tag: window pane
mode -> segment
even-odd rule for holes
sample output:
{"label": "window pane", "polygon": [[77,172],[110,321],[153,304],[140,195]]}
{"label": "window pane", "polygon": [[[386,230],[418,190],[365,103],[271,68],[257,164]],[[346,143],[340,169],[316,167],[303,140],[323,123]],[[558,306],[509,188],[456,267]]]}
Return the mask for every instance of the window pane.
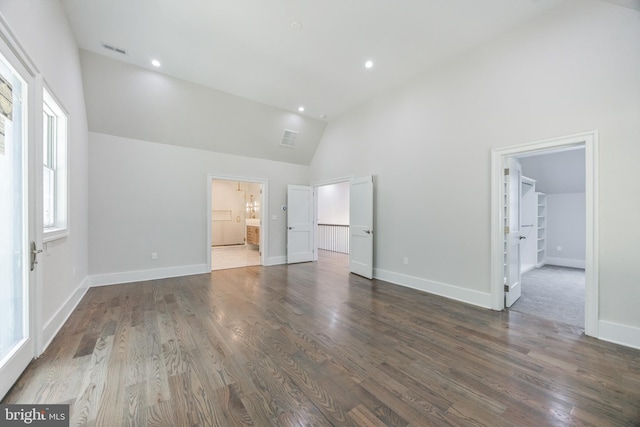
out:
{"label": "window pane", "polygon": [[48,165],[49,153],[49,147],[48,140],[49,142],[48,129],[48,115],[45,113],[43,113],[43,163],[44,165]]}
{"label": "window pane", "polygon": [[55,226],[55,171],[45,166],[43,169],[43,223],[45,228]]}
{"label": "window pane", "polygon": [[[26,86],[8,66],[3,56],[0,55],[0,118],[2,130],[0,137],[0,361],[6,358],[27,337],[28,301],[27,297],[28,283],[28,273],[26,263],[27,244],[26,221],[27,213],[26,209],[25,148],[26,137],[23,126],[25,110],[22,103],[22,98],[26,91]],[[4,371],[0,371],[0,376],[4,375]]]}

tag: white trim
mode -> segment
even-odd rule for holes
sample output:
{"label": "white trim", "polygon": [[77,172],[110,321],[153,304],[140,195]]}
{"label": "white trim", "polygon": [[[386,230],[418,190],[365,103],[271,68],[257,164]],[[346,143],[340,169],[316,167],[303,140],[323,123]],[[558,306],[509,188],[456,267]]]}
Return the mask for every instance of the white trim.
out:
{"label": "white trim", "polygon": [[[24,112],[24,130],[26,134],[24,141],[24,168],[23,172],[25,197],[25,230],[23,266],[28,268],[30,242],[35,240],[37,248],[41,247],[42,232],[42,218],[37,213],[42,206],[38,196],[43,176],[37,172],[43,163],[38,163],[38,154],[42,139],[39,136],[40,128],[37,124],[38,101],[41,97],[38,93],[42,87],[42,76],[26,51],[21,45],[2,14],[0,14],[0,52],[26,85],[26,93],[23,93],[23,101],[26,105]],[[28,287],[28,337],[9,355],[5,359],[6,363],[0,365],[2,375],[0,379],[0,398],[2,398],[28,365],[29,361],[36,355],[36,350],[41,334],[41,315],[42,267],[25,273]]]}
{"label": "white trim", "polygon": [[270,257],[266,258],[265,266],[270,266],[287,264],[287,257],[285,254],[284,256],[280,256]]}
{"label": "white trim", "polygon": [[585,334],[591,336],[598,337],[598,302],[599,298],[598,267],[598,163],[597,155],[598,151],[598,131],[591,131],[578,134],[508,147],[493,149],[491,153],[491,309],[502,310],[504,306],[503,265],[503,228],[504,214],[501,208],[501,201],[504,196],[504,192],[502,184],[502,169],[504,161],[512,156],[518,155],[540,153],[545,151],[584,146],[585,150],[585,182],[586,218],[585,295]]}
{"label": "white trim", "polygon": [[607,321],[599,320],[599,338],[606,341],[640,350],[640,328]]}
{"label": "white trim", "polygon": [[[70,196],[69,151],[69,114],[67,110],[44,79],[43,78],[42,99],[40,114],[44,112],[56,118],[56,140],[55,147],[56,151],[55,184],[55,200],[54,204],[55,212],[54,216],[55,224],[50,227],[43,227],[43,242],[51,241],[63,238],[68,236],[70,225],[69,215],[71,203]],[[45,130],[43,126],[41,141],[45,134]]]}
{"label": "white trim", "polygon": [[545,259],[545,265],[550,265],[566,267],[586,269],[586,264],[585,260],[554,257],[547,256]]}
{"label": "white trim", "polygon": [[441,296],[458,301],[486,308],[491,308],[491,294],[472,290],[444,283],[398,273],[382,269],[374,268],[374,278],[413,289]]}
{"label": "white trim", "polygon": [[59,228],[45,229],[43,232],[43,237],[42,242],[45,243],[65,238],[69,236],[69,232],[68,228]]}
{"label": "white trim", "polygon": [[260,200],[260,217],[261,221],[260,232],[260,242],[259,246],[260,256],[260,265],[267,265],[268,237],[269,218],[268,201],[268,179],[264,178],[254,178],[236,176],[218,175],[210,173],[207,176],[206,214],[207,222],[206,226],[207,230],[207,235],[206,244],[208,273],[212,271],[212,262],[211,255],[212,241],[211,234],[212,236],[211,224],[212,220],[211,216],[212,198],[212,190],[213,180],[221,180],[257,183],[262,185],[262,192]]}
{"label": "white trim", "polygon": [[350,182],[355,179],[355,175],[349,175],[351,176],[347,176],[339,178],[332,179],[313,182],[309,185],[313,187],[314,187],[330,185],[336,184],[344,182]]}
{"label": "white trim", "polygon": [[[2,14],[0,12],[0,36],[22,67],[25,72],[32,78],[40,75],[40,72],[26,51],[20,43]],[[15,68],[15,65],[11,65]]]}
{"label": "white trim", "polygon": [[88,289],[89,285],[89,277],[86,277],[79,285],[72,294],[45,324],[42,331],[42,347],[37,349],[37,355],[41,355],[46,349],[78,305]]}
{"label": "white trim", "polygon": [[148,280],[161,279],[199,274],[210,273],[210,267],[208,270],[206,264],[197,264],[191,265],[142,270],[123,272],[92,275],[89,280],[89,286],[91,287],[129,283]]}

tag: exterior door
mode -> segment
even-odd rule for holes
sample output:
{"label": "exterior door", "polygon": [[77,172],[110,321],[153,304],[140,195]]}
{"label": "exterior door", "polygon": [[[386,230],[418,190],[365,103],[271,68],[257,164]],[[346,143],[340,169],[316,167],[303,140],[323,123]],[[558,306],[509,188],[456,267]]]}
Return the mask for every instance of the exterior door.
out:
{"label": "exterior door", "polygon": [[352,180],[350,187],[350,254],[349,258],[350,272],[371,279],[373,275],[373,175]]}
{"label": "exterior door", "polygon": [[510,307],[521,295],[521,241],[520,237],[521,215],[520,211],[521,199],[522,175],[520,162],[514,158],[509,158],[508,169],[505,169],[505,231],[504,235],[505,247],[505,306]]}
{"label": "exterior door", "polygon": [[[20,66],[19,62],[4,41],[0,40],[0,398],[4,396],[35,355],[35,349],[31,323],[31,284],[35,282],[30,264],[31,248],[29,243],[30,235],[34,235],[34,213],[30,206],[35,201],[35,197],[28,198],[29,179],[28,168],[28,144],[26,123],[28,91],[26,82],[22,76],[27,75]],[[32,188],[42,188],[34,184]]]}
{"label": "exterior door", "polygon": [[314,222],[313,189],[309,186],[289,185],[287,196],[287,263],[295,263],[313,261],[314,257]]}

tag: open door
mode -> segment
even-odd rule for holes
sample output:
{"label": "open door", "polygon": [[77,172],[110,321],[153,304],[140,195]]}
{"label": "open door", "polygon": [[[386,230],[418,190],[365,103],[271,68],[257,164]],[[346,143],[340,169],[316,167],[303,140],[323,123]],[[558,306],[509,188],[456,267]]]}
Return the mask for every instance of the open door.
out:
{"label": "open door", "polygon": [[351,181],[350,190],[350,253],[349,258],[350,272],[371,279],[373,274],[373,176],[367,176],[362,178],[358,178]]}
{"label": "open door", "polygon": [[[32,181],[33,176],[39,176],[32,167],[33,154],[38,148],[34,138],[28,135],[27,117],[30,121],[33,116],[26,107],[31,98],[28,80],[29,73],[20,65],[24,62],[13,53],[17,51],[6,42],[4,27],[0,27],[0,85],[2,89],[2,104],[0,108],[0,179],[0,224],[0,400],[4,397],[35,355],[35,328],[32,323],[35,319],[32,309],[37,276],[36,266],[39,259],[41,235],[36,232],[36,228],[42,229],[42,219],[36,213],[37,199],[42,200],[43,181]],[[38,117],[42,120],[41,111]],[[30,187],[36,190],[31,192]]]}
{"label": "open door", "polygon": [[287,195],[287,224],[288,228],[287,233],[287,263],[295,263],[313,261],[314,236],[313,233],[314,218],[313,200],[313,189],[309,186],[289,185]]}
{"label": "open door", "polygon": [[511,156],[508,163],[509,167],[505,171],[505,226],[504,234],[505,248],[505,267],[504,271],[505,297],[505,306],[510,307],[521,295],[521,247],[520,226],[521,218],[520,211],[521,195],[522,175],[520,162]]}

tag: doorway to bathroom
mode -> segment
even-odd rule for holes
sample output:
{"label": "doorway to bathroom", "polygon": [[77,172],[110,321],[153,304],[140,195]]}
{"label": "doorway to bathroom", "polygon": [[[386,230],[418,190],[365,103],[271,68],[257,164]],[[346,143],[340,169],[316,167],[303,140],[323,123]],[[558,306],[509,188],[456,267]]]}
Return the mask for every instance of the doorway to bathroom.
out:
{"label": "doorway to bathroom", "polygon": [[266,183],[262,181],[242,178],[216,177],[210,176],[208,236],[211,270],[218,270],[259,265],[263,265],[263,248],[266,242],[265,230],[262,219],[265,214],[264,209],[264,198]]}

